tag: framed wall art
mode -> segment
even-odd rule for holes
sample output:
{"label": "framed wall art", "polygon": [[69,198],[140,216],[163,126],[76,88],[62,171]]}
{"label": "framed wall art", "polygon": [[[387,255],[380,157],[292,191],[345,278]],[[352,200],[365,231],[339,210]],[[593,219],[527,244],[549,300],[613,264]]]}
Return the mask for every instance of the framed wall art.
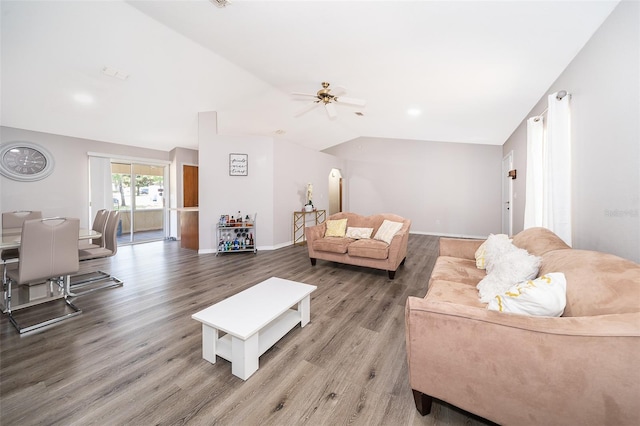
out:
{"label": "framed wall art", "polygon": [[248,176],[248,154],[231,153],[229,156],[229,176]]}

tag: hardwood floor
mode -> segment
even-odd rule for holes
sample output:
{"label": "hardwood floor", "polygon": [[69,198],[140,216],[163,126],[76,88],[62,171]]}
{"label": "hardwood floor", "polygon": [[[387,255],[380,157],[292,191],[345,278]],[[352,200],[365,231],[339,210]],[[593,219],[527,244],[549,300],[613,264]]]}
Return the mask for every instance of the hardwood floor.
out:
{"label": "hardwood floor", "polygon": [[[409,256],[392,281],[386,272],[319,261],[316,267],[311,267],[305,246],[291,246],[279,250],[220,255],[200,255],[179,247],[180,242],[161,242],[121,247],[114,258],[83,263],[82,270],[103,269],[124,280],[124,287],[98,291],[75,298],[75,303],[83,310],[82,315],[35,334],[20,336],[3,314],[0,326],[0,425],[173,425],[180,424],[203,425],[327,425],[346,424],[371,425],[481,425],[491,423],[436,401],[430,415],[422,417],[416,411],[408,381],[404,331],[404,307],[407,296],[424,296],[438,249],[438,237],[410,235]],[[311,299],[311,322],[303,328],[297,326],[260,358],[260,369],[245,382],[231,374],[230,363],[219,358],[214,366],[201,358],[201,324],[190,315],[273,275],[318,286]]]}

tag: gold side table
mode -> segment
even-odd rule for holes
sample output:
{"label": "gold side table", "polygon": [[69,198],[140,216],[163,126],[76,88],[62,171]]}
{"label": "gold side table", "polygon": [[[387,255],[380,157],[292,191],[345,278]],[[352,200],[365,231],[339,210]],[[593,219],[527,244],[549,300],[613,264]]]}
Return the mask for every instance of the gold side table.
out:
{"label": "gold side table", "polygon": [[[307,219],[309,221],[311,227],[311,224],[316,225],[323,223],[326,219],[326,210],[314,210],[310,212],[304,211],[293,211],[293,241],[294,245],[302,244],[306,244],[305,229],[307,225]],[[306,217],[309,216],[309,219]]]}

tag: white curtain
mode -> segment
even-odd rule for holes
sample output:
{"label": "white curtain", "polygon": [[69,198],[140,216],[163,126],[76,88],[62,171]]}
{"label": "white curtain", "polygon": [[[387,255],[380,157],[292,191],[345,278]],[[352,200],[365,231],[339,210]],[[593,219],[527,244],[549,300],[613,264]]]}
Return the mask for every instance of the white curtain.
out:
{"label": "white curtain", "polygon": [[527,124],[527,155],[525,205],[524,222],[524,229],[543,226],[543,214],[544,204],[543,189],[544,165],[543,161],[544,135],[544,121],[542,116],[528,118]]}
{"label": "white curtain", "polygon": [[543,226],[554,232],[568,244],[572,245],[571,204],[571,159],[569,94],[558,100],[556,92],[548,96],[548,114],[545,134],[543,117],[532,117],[527,122],[527,168],[524,225],[525,229],[536,226]]}
{"label": "white curtain", "polygon": [[547,178],[545,187],[545,216],[543,222],[544,226],[553,231],[569,245],[572,243],[571,204],[572,200],[571,193],[571,158],[569,94],[557,100],[557,92],[548,97],[548,121],[545,148],[545,155],[547,163]]}

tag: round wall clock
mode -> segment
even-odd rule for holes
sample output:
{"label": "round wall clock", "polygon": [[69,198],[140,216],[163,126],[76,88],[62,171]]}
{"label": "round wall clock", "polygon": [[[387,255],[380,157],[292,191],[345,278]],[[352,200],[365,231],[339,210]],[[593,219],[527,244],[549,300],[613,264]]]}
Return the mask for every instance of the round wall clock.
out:
{"label": "round wall clock", "polygon": [[42,179],[46,177],[52,173],[54,168],[54,161],[52,155],[44,148],[34,143],[21,141],[2,144],[0,150],[0,173],[8,178],[19,181],[34,181]]}

